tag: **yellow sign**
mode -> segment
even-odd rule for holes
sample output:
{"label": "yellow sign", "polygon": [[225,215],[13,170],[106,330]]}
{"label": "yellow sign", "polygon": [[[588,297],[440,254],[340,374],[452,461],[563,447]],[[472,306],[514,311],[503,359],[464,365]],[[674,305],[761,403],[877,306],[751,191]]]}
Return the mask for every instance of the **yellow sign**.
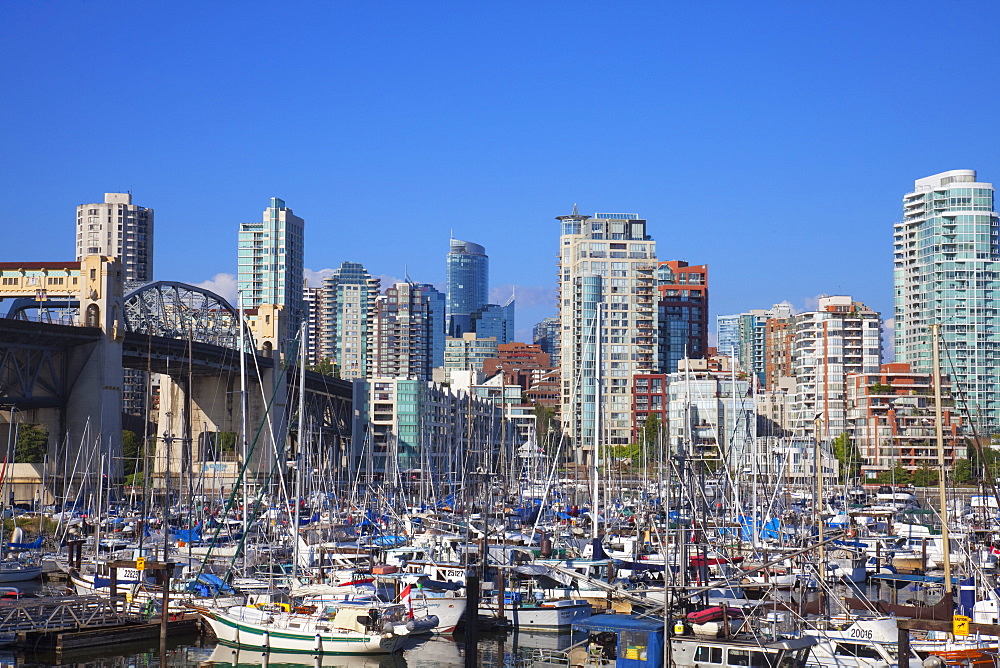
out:
{"label": "yellow sign", "polygon": [[968,636],[970,633],[970,626],[971,618],[967,616],[955,615],[953,618],[953,634],[956,636]]}
{"label": "yellow sign", "polygon": [[145,559],[144,557],[140,557],[136,559],[136,569],[140,571],[144,571],[145,567]]}

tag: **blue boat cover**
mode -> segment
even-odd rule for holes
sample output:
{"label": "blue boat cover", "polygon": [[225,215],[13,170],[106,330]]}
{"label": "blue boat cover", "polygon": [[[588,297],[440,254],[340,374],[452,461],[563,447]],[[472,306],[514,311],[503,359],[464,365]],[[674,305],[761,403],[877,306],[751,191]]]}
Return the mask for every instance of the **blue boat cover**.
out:
{"label": "blue boat cover", "polygon": [[628,630],[639,630],[663,632],[664,624],[662,619],[644,618],[620,614],[600,614],[572,623],[573,630],[579,630],[591,632],[616,632]]}
{"label": "blue boat cover", "polygon": [[43,541],[43,539],[40,535],[35,541],[28,543],[9,543],[9,549],[16,550],[41,549]]}
{"label": "blue boat cover", "polygon": [[198,522],[193,529],[177,529],[173,530],[176,539],[188,543],[196,543],[202,541],[201,530],[202,532],[202,524]]}

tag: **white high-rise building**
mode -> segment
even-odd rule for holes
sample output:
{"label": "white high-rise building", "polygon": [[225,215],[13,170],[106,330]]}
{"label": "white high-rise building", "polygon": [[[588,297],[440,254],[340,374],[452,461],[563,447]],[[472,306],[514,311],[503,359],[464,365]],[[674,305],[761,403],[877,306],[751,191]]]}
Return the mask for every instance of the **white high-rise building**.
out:
{"label": "white high-rise building", "polygon": [[589,458],[598,442],[598,430],[602,445],[624,445],[631,442],[631,386],[633,374],[654,372],[657,364],[656,244],[646,232],[646,221],[631,213],[598,213],[591,217],[580,215],[575,206],[572,214],[557,217],[561,224],[559,275],[560,342],[562,417],[565,433],[573,440],[578,463]]}
{"label": "white high-rise building", "polygon": [[914,190],[903,197],[903,220],[894,224],[895,361],[910,364],[914,373],[932,372],[931,325],[939,324],[942,371],[953,379],[956,405],[968,410],[978,434],[986,435],[1000,432],[1000,313],[996,307],[1000,291],[1000,230],[994,206],[994,185],[977,181],[976,170],[952,170],[914,181]]}
{"label": "white high-rise building", "polygon": [[791,426],[795,437],[814,437],[818,434],[820,440],[828,441],[848,431],[847,416],[846,386],[848,374],[878,373],[881,362],[881,341],[882,323],[880,314],[848,296],[829,296],[819,298],[816,311],[793,315],[792,360],[792,372],[795,382],[795,392],[791,409]]}
{"label": "white high-rise building", "polygon": [[361,263],[345,261],[323,283],[323,300],[318,350],[319,359],[329,359],[342,378],[350,380],[364,378],[370,375],[376,316],[376,306],[380,290],[380,279],[372,277]]}
{"label": "white high-rise building", "polygon": [[303,296],[304,274],[303,262],[304,246],[304,219],[295,216],[280,198],[271,198],[269,207],[265,208],[261,223],[241,223],[239,233],[238,288],[242,297],[243,308],[251,309],[267,303],[284,307],[285,341],[293,340],[305,315]]}
{"label": "white high-rise building", "polygon": [[126,290],[136,285],[153,281],[153,248],[154,210],[132,204],[132,193],[105,193],[104,203],[79,204],[76,209],[76,258],[78,262],[88,255],[103,255],[121,258]]}

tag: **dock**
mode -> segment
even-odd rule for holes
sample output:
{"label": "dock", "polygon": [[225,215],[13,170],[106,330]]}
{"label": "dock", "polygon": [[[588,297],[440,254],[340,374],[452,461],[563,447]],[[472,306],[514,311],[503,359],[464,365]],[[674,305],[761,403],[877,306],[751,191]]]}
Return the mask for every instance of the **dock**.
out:
{"label": "dock", "polygon": [[[107,644],[149,640],[159,637],[161,630],[161,620],[157,617],[147,620],[127,613],[128,605],[124,597],[91,595],[30,598],[0,603],[0,636],[3,640],[29,650],[52,650],[59,651]],[[197,633],[201,622],[196,614],[170,615],[167,621],[168,632],[180,634]]]}
{"label": "dock", "polygon": [[[85,627],[74,629],[47,631],[30,631],[17,634],[16,644],[20,647],[38,651],[53,651],[58,653],[70,650],[87,648],[113,643],[118,644],[149,641],[159,637],[161,627],[159,619],[149,622],[131,622],[114,626],[94,627]],[[175,619],[168,621],[168,632],[172,635],[197,635],[201,627],[198,615],[177,615]]]}

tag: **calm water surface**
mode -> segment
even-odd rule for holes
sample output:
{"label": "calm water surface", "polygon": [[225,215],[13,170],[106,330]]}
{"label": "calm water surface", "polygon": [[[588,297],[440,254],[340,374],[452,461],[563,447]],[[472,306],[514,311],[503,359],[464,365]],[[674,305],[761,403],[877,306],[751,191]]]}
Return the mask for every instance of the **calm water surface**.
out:
{"label": "calm water surface", "polygon": [[[202,644],[197,637],[188,637],[169,643],[165,657],[160,655],[158,643],[121,645],[62,654],[37,654],[21,651],[0,654],[0,668],[39,668],[44,667],[79,668],[156,668],[163,666],[182,668],[222,668],[251,667],[288,668],[301,666],[321,668],[424,668],[464,666],[464,643],[461,638],[437,637],[420,640],[400,654],[375,656],[328,656],[315,658],[308,655],[271,653],[267,656],[255,651],[241,650],[221,645]],[[479,666],[515,666],[519,659],[530,658],[534,651],[540,649],[564,649],[574,642],[570,634],[511,633],[490,635],[482,638],[478,646]]]}

